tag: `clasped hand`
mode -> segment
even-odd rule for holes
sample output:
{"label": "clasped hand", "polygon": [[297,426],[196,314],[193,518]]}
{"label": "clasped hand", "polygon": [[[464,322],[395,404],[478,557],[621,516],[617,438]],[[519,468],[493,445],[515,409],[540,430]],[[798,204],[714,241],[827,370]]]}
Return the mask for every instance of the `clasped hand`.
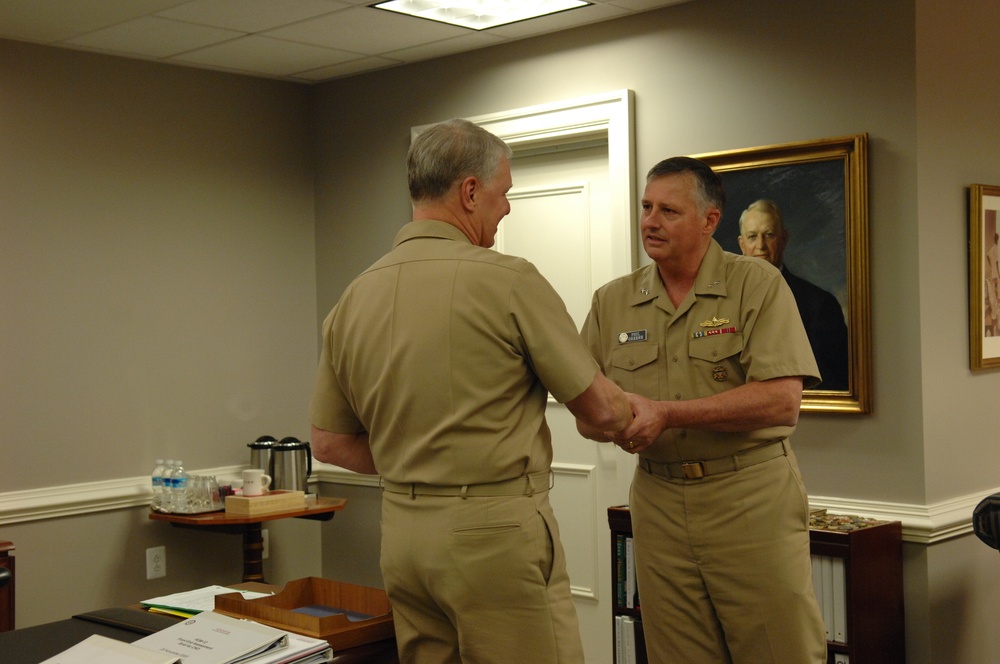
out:
{"label": "clasped hand", "polygon": [[639,453],[650,445],[667,427],[665,415],[657,406],[657,402],[636,394],[626,393],[633,413],[633,420],[626,428],[618,432],[605,432],[605,436],[625,451],[631,453]]}

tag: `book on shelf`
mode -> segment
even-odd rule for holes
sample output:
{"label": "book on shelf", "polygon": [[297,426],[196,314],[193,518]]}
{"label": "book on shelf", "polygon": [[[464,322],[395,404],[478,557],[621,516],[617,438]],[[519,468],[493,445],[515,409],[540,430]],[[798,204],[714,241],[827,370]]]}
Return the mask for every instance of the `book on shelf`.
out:
{"label": "book on shelf", "polygon": [[633,616],[621,615],[615,617],[615,664],[649,664],[645,650],[644,636],[641,619]]}
{"label": "book on shelf", "polygon": [[636,609],[640,608],[636,576],[635,558],[633,538],[627,534],[619,533],[616,537],[616,549],[615,562],[617,570],[616,599],[616,606],[620,608]]}
{"label": "book on shelf", "polygon": [[825,624],[827,641],[848,643],[846,589],[847,583],[845,561],[842,557],[812,555],[813,587]]}
{"label": "book on shelf", "polygon": [[639,608],[636,575],[635,555],[634,548],[634,542],[632,537],[628,537],[626,541],[626,608]]}

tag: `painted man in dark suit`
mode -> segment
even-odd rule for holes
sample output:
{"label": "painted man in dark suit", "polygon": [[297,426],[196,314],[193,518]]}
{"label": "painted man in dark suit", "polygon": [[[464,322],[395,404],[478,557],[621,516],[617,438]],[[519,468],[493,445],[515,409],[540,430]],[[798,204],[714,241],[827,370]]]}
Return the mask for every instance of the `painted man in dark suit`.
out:
{"label": "painted man in dark suit", "polygon": [[840,303],[833,294],[790,272],[783,262],[783,256],[789,235],[782,222],[780,210],[774,202],[762,199],[753,203],[741,214],[739,244],[743,254],[764,259],[780,269],[793,294],[822,377],[822,381],[814,390],[849,390],[848,337],[846,323]]}

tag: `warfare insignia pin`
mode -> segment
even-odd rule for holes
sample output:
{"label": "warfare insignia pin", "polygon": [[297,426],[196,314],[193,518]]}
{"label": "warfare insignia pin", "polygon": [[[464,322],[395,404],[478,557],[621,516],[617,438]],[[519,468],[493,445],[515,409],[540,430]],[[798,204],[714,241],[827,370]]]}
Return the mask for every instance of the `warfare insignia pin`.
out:
{"label": "warfare insignia pin", "polygon": [[700,323],[700,327],[719,327],[730,322],[730,320],[726,318],[718,318],[713,315],[713,318]]}

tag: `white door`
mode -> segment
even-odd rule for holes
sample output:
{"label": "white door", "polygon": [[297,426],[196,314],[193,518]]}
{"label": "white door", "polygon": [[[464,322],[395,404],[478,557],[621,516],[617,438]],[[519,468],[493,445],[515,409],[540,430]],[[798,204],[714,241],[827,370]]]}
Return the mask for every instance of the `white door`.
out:
{"label": "white door", "polygon": [[[617,231],[609,207],[608,147],[606,140],[592,140],[552,149],[516,150],[512,165],[513,188],[509,194],[512,211],[501,223],[495,248],[504,253],[521,256],[533,262],[563,298],[579,329],[586,317],[594,289],[618,275],[608,252]],[[583,438],[576,432],[575,420],[564,407],[550,398],[547,417],[553,435],[555,486],[551,496],[567,558],[574,599],[579,616],[587,663],[606,664],[612,661],[612,609],[610,539],[606,507],[626,503],[635,459],[610,444],[598,444]]]}

